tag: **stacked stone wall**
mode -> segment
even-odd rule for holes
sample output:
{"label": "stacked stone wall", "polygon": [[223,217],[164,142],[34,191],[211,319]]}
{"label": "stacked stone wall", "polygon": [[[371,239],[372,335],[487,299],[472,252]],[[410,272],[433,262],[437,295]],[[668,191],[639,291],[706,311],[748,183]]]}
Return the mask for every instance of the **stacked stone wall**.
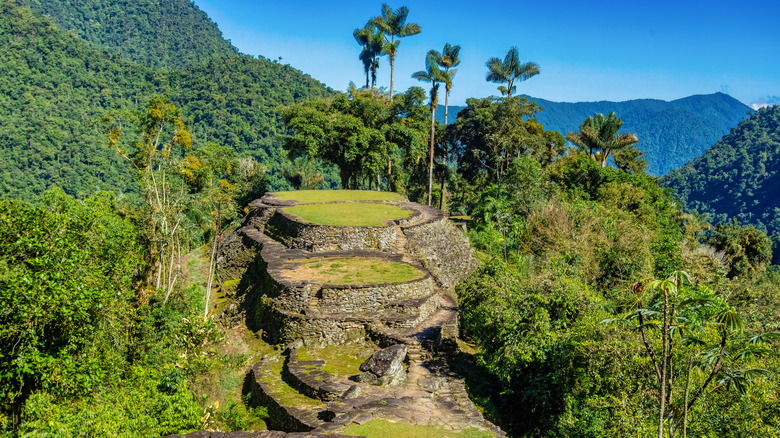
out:
{"label": "stacked stone wall", "polygon": [[415,258],[419,259],[442,287],[449,290],[461,281],[465,280],[478,265],[466,236],[446,218],[442,218],[416,225],[401,228],[406,237],[409,251]]}
{"label": "stacked stone wall", "polygon": [[388,304],[400,301],[421,298],[429,296],[434,292],[433,279],[427,275],[421,279],[395,284],[391,283],[365,286],[340,286],[324,285],[319,293],[318,308],[322,313],[361,313],[378,311]]}
{"label": "stacked stone wall", "polygon": [[278,310],[274,310],[266,315],[264,327],[271,343],[287,343],[302,339],[305,345],[317,348],[332,345],[338,345],[358,341],[366,337],[365,320],[344,315],[321,316],[297,314]]}
{"label": "stacked stone wall", "polygon": [[272,396],[268,386],[262,379],[269,368],[265,358],[252,367],[251,394],[251,401],[254,406],[263,406],[267,408],[269,414],[267,423],[271,428],[293,432],[308,432],[316,428],[320,424],[308,424],[301,419],[297,408],[286,407],[280,403],[277,399]]}
{"label": "stacked stone wall", "polygon": [[313,252],[362,250],[390,251],[395,249],[397,236],[393,225],[377,227],[330,226],[304,223],[298,221],[281,210],[276,210],[266,225],[266,230],[271,237],[285,244],[288,248],[301,249]]}

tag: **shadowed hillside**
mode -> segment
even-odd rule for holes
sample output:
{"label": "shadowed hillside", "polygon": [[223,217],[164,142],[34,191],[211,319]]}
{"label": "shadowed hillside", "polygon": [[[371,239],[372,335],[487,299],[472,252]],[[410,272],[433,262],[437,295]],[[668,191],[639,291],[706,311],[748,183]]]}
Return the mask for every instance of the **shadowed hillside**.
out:
{"label": "shadowed hillside", "polygon": [[740,222],[754,224],[772,234],[780,230],[780,105],[761,109],[742,122],[702,155],[679,169],[671,172],[661,180],[662,184],[674,189],[679,199],[689,208],[704,213],[712,213],[720,222],[736,217]]}
{"label": "shadowed hillside", "polygon": [[179,68],[191,63],[217,57],[237,55],[238,51],[229,41],[224,39],[216,24],[190,0],[168,0],[164,2],[148,0],[136,0],[125,2],[98,0],[69,1],[65,0],[18,0],[18,4],[25,5],[52,17],[61,29],[74,31],[78,36],[91,43],[123,54],[135,61],[153,67]]}
{"label": "shadowed hillside", "polygon": [[284,132],[277,110],[279,106],[332,93],[319,82],[289,66],[245,55],[199,62],[179,71],[153,70],[128,60],[124,56],[90,45],[71,33],[62,31],[49,19],[30,9],[2,0],[0,7],[0,79],[0,116],[3,122],[0,132],[0,196],[31,199],[53,185],[62,187],[67,193],[83,197],[100,190],[135,191],[136,187],[127,165],[108,144],[100,118],[109,111],[139,109],[154,93],[161,93],[193,120],[193,148],[209,141],[217,141],[266,163],[272,184],[286,184],[279,174],[282,158],[276,135]]}

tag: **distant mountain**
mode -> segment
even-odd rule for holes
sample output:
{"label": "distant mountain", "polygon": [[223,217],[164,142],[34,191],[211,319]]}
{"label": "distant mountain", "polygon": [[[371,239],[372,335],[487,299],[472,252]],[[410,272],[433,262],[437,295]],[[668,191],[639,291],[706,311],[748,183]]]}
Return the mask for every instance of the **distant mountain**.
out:
{"label": "distant mountain", "polygon": [[[620,132],[631,132],[636,133],[640,141],[637,147],[644,152],[649,164],[649,173],[656,175],[663,175],[698,156],[735,126],[751,111],[749,107],[722,92],[709,95],[696,95],[668,102],[660,100],[646,99],[612,102],[608,101],[569,103],[554,102],[538,98],[528,97],[544,109],[536,116],[546,129],[559,131],[564,135],[570,131],[576,131],[584,119],[596,113],[606,114],[614,110],[625,123]],[[450,120],[454,120],[454,116],[462,107],[450,107]],[[437,118],[443,122],[443,106],[437,112]]]}
{"label": "distant mountain", "polygon": [[228,41],[224,39],[216,24],[190,0],[136,0],[128,1],[106,0],[15,0],[18,4],[27,6],[52,17],[61,29],[74,31],[81,38],[93,44],[122,53],[130,59],[151,67],[179,68],[193,62],[239,54],[238,50]]}
{"label": "distant mountain", "polygon": [[772,234],[780,232],[780,105],[760,109],[742,122],[701,156],[663,177],[660,184],[673,188],[678,198],[687,208],[712,214],[717,222],[737,218],[740,222],[752,224]]}
{"label": "distant mountain", "polygon": [[[285,133],[277,108],[310,98],[329,95],[334,92],[307,75],[289,66],[245,55],[197,62],[182,70],[152,69],[128,60],[122,55],[88,44],[72,33],[59,30],[53,22],[39,13],[5,0],[0,0],[0,157],[0,198],[18,197],[30,200],[51,185],[60,186],[70,194],[83,197],[99,189],[133,191],[136,183],[126,164],[108,144],[99,118],[109,110],[139,108],[155,93],[164,94],[192,120],[193,148],[207,141],[216,141],[233,147],[242,155],[253,155],[268,168],[272,185],[287,184],[278,176],[283,157],[277,134]],[[131,141],[134,128],[128,125],[126,141]]]}

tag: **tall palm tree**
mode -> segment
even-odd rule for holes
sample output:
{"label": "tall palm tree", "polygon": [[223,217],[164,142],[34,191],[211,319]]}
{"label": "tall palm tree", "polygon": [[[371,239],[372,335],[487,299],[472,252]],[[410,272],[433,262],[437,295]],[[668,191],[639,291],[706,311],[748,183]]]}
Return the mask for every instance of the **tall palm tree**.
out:
{"label": "tall palm tree", "polygon": [[513,45],[508,52],[503,61],[496,57],[490,58],[487,62],[488,72],[485,77],[487,81],[501,84],[506,83],[506,87],[502,85],[498,87],[502,94],[511,97],[516,88],[514,81],[524,81],[540,73],[539,65],[533,62],[521,63],[519,59],[519,51],[517,47]]}
{"label": "tall palm tree", "polygon": [[377,70],[379,66],[379,57],[385,54],[384,47],[384,40],[382,32],[376,28],[369,39],[368,50],[371,55],[371,88],[374,89],[376,85],[377,77]]}
{"label": "tall palm tree", "polygon": [[422,31],[420,27],[417,23],[406,23],[409,11],[407,7],[403,6],[396,10],[391,9],[387,4],[382,4],[382,16],[376,17],[371,21],[385,36],[385,41],[384,52],[389,56],[390,60],[391,75],[390,80],[390,93],[389,97],[391,101],[393,95],[394,63],[398,45],[401,43],[395,39],[418,34]]}
{"label": "tall palm tree", "polygon": [[[366,81],[365,88],[369,88],[369,80],[372,62],[370,53],[365,46],[359,56],[360,61],[362,61],[366,77]],[[357,40],[359,38],[356,34],[360,29],[356,30],[354,35]]]}
{"label": "tall palm tree", "polygon": [[426,70],[415,72],[412,77],[424,82],[431,82],[432,86],[430,94],[431,122],[430,147],[429,154],[429,163],[428,170],[429,176],[428,199],[428,206],[431,206],[432,200],[433,168],[433,162],[435,135],[435,111],[438,105],[438,91],[440,83],[445,79],[443,72],[439,69],[438,65],[441,55],[435,50],[430,50],[426,57]]}
{"label": "tall palm tree", "polygon": [[457,71],[456,67],[460,64],[459,54],[461,47],[458,45],[453,46],[448,43],[446,43],[442,52],[438,58],[438,64],[443,70],[445,89],[445,112],[444,125],[447,126],[448,122],[448,99],[453,83],[453,79]]}
{"label": "tall palm tree", "polygon": [[369,88],[369,74],[371,75],[372,83],[371,87],[373,88],[376,82],[376,73],[378,66],[378,57],[383,54],[384,43],[381,31],[377,29],[372,20],[371,20],[362,28],[355,29],[353,32],[353,37],[363,48],[358,58],[363,62],[364,69],[366,76],[366,83],[365,88]]}
{"label": "tall palm tree", "polygon": [[635,134],[628,133],[620,134],[616,133],[622,126],[624,122],[615,115],[614,111],[605,116],[599,112],[585,119],[579,128],[579,132],[568,132],[565,138],[583,150],[587,150],[589,155],[597,161],[602,167],[606,166],[607,161],[609,154],[621,150],[638,143],[638,139]]}

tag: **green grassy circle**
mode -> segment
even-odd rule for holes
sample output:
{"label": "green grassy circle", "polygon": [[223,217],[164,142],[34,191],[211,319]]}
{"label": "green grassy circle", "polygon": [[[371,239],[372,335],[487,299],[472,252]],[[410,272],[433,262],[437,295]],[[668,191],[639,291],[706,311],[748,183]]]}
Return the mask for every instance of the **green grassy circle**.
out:
{"label": "green grassy circle", "polygon": [[383,226],[386,220],[392,220],[406,218],[412,215],[412,211],[402,209],[398,206],[378,203],[332,203],[330,204],[307,204],[289,207],[282,209],[287,213],[305,222],[322,225],[341,226]]}
{"label": "green grassy circle", "polygon": [[357,257],[315,257],[313,258],[291,260],[295,265],[281,271],[283,276],[294,280],[306,280],[322,284],[343,285],[362,285],[392,283],[400,283],[422,278],[426,273],[410,265],[381,259]]}
{"label": "green grassy circle", "polygon": [[296,201],[299,203],[316,203],[338,201],[400,201],[404,200],[404,196],[400,194],[392,192],[388,192],[357,190],[301,190],[297,191],[277,192],[273,193],[278,200],[287,201]]}

